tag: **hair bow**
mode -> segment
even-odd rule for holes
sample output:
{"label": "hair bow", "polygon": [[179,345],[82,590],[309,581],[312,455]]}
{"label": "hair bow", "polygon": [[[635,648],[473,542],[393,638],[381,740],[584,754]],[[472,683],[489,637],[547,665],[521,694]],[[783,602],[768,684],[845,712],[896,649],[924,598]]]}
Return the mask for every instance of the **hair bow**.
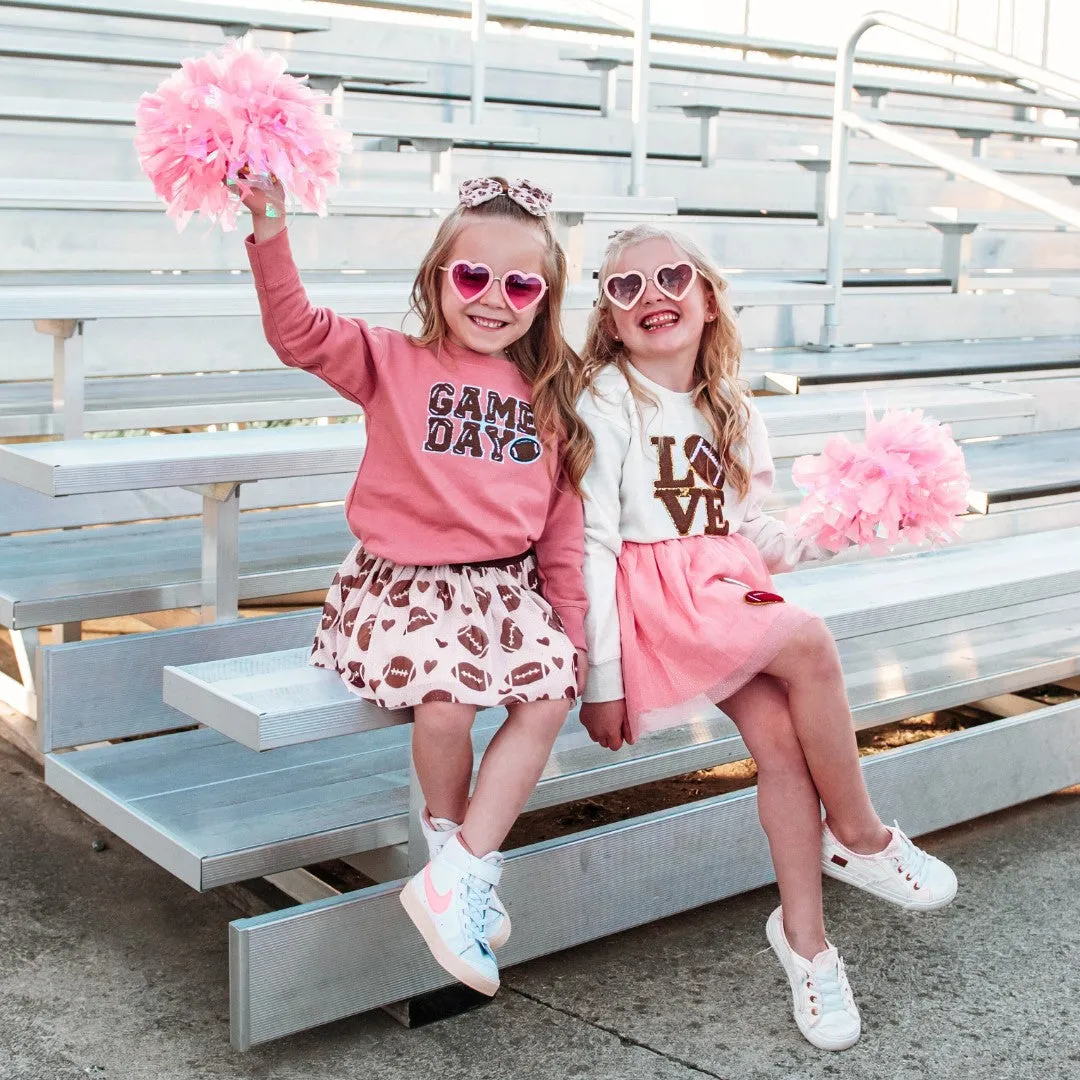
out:
{"label": "hair bow", "polygon": [[550,192],[524,179],[519,179],[509,184],[497,178],[491,177],[480,177],[463,181],[459,188],[459,203],[469,209],[478,206],[500,195],[506,195],[528,212],[538,217],[546,216],[552,202],[552,196]]}

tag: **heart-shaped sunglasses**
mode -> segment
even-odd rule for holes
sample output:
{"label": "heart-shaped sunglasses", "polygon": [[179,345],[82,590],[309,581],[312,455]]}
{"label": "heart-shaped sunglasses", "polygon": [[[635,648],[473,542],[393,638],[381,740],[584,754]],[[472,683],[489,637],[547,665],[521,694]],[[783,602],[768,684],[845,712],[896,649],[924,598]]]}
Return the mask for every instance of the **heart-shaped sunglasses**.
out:
{"label": "heart-shaped sunglasses", "polygon": [[640,270],[633,270],[620,274],[610,274],[604,279],[603,290],[610,301],[623,310],[629,310],[635,306],[644,294],[650,280],[654,282],[660,292],[672,300],[680,301],[686,296],[696,280],[697,270],[692,263],[684,261],[673,264],[665,264],[657,267],[650,277]]}
{"label": "heart-shaped sunglasses", "polygon": [[447,267],[442,265],[439,269],[448,273],[451,286],[462,301],[467,303],[480,299],[498,282],[506,302],[518,312],[526,311],[541,300],[548,288],[546,281],[539,275],[516,270],[509,271],[500,277],[495,276],[491,268],[482,262],[474,263],[464,260],[456,260]]}

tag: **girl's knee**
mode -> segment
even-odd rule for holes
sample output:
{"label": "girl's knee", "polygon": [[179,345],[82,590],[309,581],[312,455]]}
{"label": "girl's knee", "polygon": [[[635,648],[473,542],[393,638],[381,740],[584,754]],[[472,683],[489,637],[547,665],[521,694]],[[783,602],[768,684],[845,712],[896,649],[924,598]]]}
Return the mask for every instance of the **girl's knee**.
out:
{"label": "girl's knee", "polygon": [[777,714],[772,722],[761,727],[757,733],[754,746],[750,748],[759,772],[775,774],[801,774],[807,770],[804,751],[789,714],[785,711]]}
{"label": "girl's knee", "polygon": [[414,723],[419,733],[442,736],[454,736],[467,735],[471,730],[477,709],[473,706],[450,702],[430,702],[413,707]]}
{"label": "girl's knee", "polygon": [[817,616],[812,616],[796,633],[785,650],[790,661],[800,668],[812,674],[822,674],[839,669],[839,658],[834,639],[824,620]]}

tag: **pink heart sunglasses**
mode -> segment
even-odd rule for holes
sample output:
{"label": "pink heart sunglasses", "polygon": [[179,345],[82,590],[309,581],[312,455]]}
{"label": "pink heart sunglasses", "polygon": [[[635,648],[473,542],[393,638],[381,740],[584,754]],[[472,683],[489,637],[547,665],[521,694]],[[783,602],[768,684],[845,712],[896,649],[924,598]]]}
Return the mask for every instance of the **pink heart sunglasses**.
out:
{"label": "pink heart sunglasses", "polygon": [[620,308],[627,311],[633,308],[645,293],[649,280],[653,281],[662,294],[675,301],[680,301],[686,296],[696,280],[698,270],[692,263],[684,261],[673,264],[665,264],[657,267],[650,277],[640,270],[633,270],[620,274],[609,274],[603,282],[603,290],[610,301]]}
{"label": "pink heart sunglasses", "polygon": [[500,277],[495,276],[491,268],[482,262],[474,263],[462,259],[453,261],[448,267],[442,265],[439,269],[448,273],[451,286],[462,301],[468,303],[480,299],[498,282],[506,302],[517,312],[524,312],[539,302],[547,291],[547,283],[540,275],[514,270],[509,271]]}

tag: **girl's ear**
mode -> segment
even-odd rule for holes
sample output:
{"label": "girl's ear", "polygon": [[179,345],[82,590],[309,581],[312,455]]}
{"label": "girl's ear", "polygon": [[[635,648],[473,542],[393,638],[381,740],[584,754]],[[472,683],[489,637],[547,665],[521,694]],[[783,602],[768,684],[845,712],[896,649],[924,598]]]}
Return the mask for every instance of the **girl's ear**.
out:
{"label": "girl's ear", "polygon": [[605,312],[603,319],[603,327],[608,336],[615,342],[621,344],[621,340],[618,335],[610,309]]}

